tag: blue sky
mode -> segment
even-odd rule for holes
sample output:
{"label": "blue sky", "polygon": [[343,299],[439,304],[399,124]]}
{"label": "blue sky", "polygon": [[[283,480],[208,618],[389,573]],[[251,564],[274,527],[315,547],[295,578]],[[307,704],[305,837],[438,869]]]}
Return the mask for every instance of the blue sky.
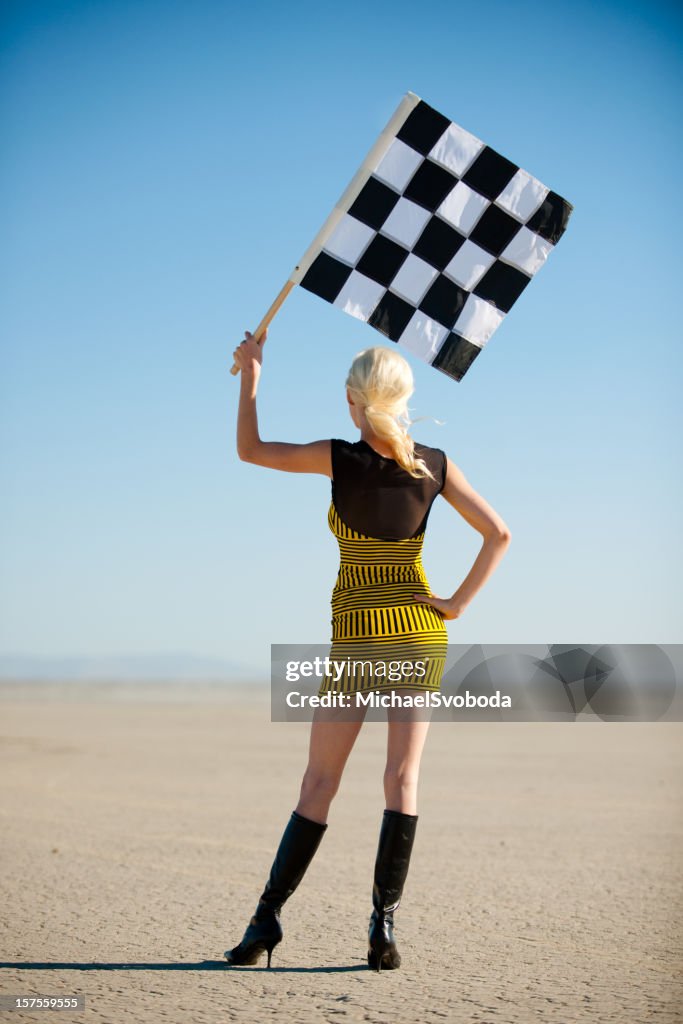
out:
{"label": "blue sky", "polygon": [[[416,382],[412,415],[430,417],[413,428],[417,439],[443,448],[510,526],[514,539],[499,570],[448,632],[453,643],[679,642],[680,636],[680,204],[681,12],[671,3],[426,3],[264,4],[125,2],[3,3],[0,82],[3,152],[0,158],[1,257],[0,654],[43,656],[194,653],[266,668],[271,643],[326,643],[338,550],[326,524],[330,482],[323,477],[288,475],[239,463],[233,447],[238,382],[229,373],[231,349],[260,319],[403,95],[410,90],[571,200],[576,209],[561,243],[460,384],[412,359]],[[295,288],[271,327],[259,402],[263,437],[291,441],[355,435],[344,401],[343,380],[355,352],[383,338],[304,290]],[[479,550],[480,537],[441,499],[434,507],[423,558],[435,594],[455,590]]]}

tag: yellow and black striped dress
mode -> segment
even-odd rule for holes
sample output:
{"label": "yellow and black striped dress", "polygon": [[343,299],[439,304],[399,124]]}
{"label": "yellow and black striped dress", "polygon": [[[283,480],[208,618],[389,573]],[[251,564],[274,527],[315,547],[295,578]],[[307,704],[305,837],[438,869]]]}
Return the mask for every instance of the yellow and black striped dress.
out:
{"label": "yellow and black striped dress", "polygon": [[[323,679],[319,692],[350,693],[374,689],[413,688],[438,692],[444,668],[448,635],[443,617],[431,606],[416,600],[414,594],[430,595],[431,591],[422,562],[422,550],[430,507],[444,486],[446,460],[443,451],[416,444],[416,453],[424,458],[437,480],[413,478],[393,460],[380,456],[364,441],[353,443],[333,439],[332,499],[327,522],[339,545],[340,565],[332,596],[332,644],[329,657],[337,668]],[[353,528],[363,524],[366,532]]]}

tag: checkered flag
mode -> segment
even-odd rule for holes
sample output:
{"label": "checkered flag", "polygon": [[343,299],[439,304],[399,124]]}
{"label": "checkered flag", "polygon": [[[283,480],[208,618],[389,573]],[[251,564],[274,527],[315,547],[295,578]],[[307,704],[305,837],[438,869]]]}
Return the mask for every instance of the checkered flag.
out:
{"label": "checkered flag", "polygon": [[295,283],[372,326],[384,336],[459,382],[564,233],[573,206],[538,180],[410,92],[408,92],[256,332],[262,331]]}

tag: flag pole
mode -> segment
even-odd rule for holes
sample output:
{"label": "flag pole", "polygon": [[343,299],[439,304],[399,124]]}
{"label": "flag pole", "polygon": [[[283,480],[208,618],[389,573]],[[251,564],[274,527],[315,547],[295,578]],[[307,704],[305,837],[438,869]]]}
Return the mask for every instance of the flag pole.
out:
{"label": "flag pole", "polygon": [[[409,91],[405,95],[385,127],[378,137],[351,181],[318,233],[313,240],[254,333],[255,340],[260,343],[262,335],[295,285],[300,283],[320,250],[358,196],[389,147],[408,116],[420,101],[420,97]],[[233,376],[239,373],[239,367],[234,363],[230,371]]]}
{"label": "flag pole", "polygon": [[[290,292],[295,286],[296,282],[292,280],[288,280],[281,290],[256,329],[253,336],[257,343],[260,343],[263,334],[270,323]],[[239,367],[234,363],[230,371],[233,376],[239,373]]]}

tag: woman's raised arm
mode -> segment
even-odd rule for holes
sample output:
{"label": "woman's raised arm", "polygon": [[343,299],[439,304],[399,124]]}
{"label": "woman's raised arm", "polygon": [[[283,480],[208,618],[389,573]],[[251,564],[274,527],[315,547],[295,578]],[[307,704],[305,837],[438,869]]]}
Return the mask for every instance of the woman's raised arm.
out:
{"label": "woman's raised arm", "polygon": [[260,344],[256,342],[248,330],[244,340],[234,351],[233,358],[240,370],[240,391],[237,426],[237,450],[239,458],[243,461],[288,472],[316,473],[332,477],[331,456],[331,444],[329,439],[300,444],[262,441],[259,435],[256,405],[256,395],[262,366],[263,348],[267,335],[267,330]]}

